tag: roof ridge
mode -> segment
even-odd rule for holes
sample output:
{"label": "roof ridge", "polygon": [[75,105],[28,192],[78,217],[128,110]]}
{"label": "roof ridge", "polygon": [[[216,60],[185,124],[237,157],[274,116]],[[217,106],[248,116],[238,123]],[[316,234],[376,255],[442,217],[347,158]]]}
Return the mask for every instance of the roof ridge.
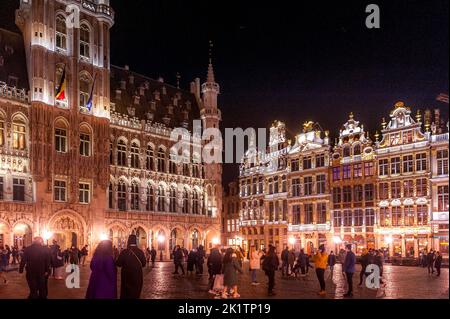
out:
{"label": "roof ridge", "polygon": [[160,83],[163,85],[164,85],[177,90],[182,91],[189,94],[194,94],[188,90],[180,88],[166,82],[161,82],[156,79],[150,77],[138,72],[128,69],[128,70],[123,67],[118,66],[113,64],[111,64],[111,68],[112,67],[119,69],[123,71],[127,71],[134,74],[146,79]]}

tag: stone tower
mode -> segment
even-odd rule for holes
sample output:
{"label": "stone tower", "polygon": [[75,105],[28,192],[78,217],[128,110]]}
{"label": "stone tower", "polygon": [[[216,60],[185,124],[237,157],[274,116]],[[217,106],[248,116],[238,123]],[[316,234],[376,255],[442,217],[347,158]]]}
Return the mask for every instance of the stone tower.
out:
{"label": "stone tower", "polygon": [[[204,129],[212,128],[219,129],[221,118],[221,112],[218,107],[217,98],[220,91],[220,87],[215,81],[214,71],[213,69],[212,60],[210,57],[209,61],[206,82],[202,84],[201,88],[202,94],[202,107],[200,114],[201,114],[202,124]],[[207,209],[211,211],[212,215],[220,218],[222,207],[222,164],[220,163],[205,164],[205,177],[207,185]],[[220,158],[222,158],[222,154],[220,154]]]}
{"label": "stone tower", "polygon": [[35,235],[42,234],[47,229],[53,229],[60,244],[94,245],[104,231],[104,214],[106,203],[106,189],[109,179],[109,82],[110,78],[109,51],[109,31],[114,21],[114,15],[108,0],[78,1],[36,0],[20,0],[20,7],[16,12],[16,23],[23,34],[30,87],[30,144],[31,172],[33,177],[36,203],[35,225],[40,225],[33,230]]}

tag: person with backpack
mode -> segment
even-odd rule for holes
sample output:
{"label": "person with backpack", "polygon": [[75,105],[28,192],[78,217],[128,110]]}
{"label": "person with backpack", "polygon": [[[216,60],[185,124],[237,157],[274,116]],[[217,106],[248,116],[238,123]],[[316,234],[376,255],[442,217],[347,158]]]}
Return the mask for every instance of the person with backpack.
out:
{"label": "person with backpack", "polygon": [[276,254],[275,247],[271,245],[270,244],[269,249],[267,255],[265,255],[262,265],[262,268],[268,278],[268,296],[274,296],[277,294],[274,292],[275,282],[275,271],[278,269],[279,265],[279,260],[277,255]]}
{"label": "person with backpack", "polygon": [[224,299],[228,298],[228,289],[231,288],[233,292],[233,298],[239,298],[240,296],[238,292],[237,285],[237,272],[243,273],[242,269],[240,265],[236,254],[232,248],[228,248],[223,259],[222,269],[224,276],[223,280],[224,288],[222,294],[222,298]]}

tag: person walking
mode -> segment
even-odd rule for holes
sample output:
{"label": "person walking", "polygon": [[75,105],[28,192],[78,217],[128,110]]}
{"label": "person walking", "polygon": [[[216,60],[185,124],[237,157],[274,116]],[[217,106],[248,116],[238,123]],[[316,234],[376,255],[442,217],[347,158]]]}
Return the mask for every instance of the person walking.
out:
{"label": "person walking", "polygon": [[306,276],[306,272],[308,260],[307,256],[304,252],[304,249],[301,249],[299,255],[297,259],[297,264],[300,269],[301,273],[301,277],[305,277]]}
{"label": "person walking", "polygon": [[332,278],[333,276],[334,271],[334,267],[336,263],[336,256],[333,251],[331,251],[328,257],[328,261],[327,261],[329,269],[330,269],[330,276],[328,277]]}
{"label": "person walking", "polygon": [[114,260],[112,242],[109,240],[103,240],[98,245],[93,255],[90,265],[91,272],[85,298],[88,299],[117,299],[117,271]]}
{"label": "person walking", "polygon": [[206,256],[205,251],[202,245],[199,245],[196,256],[196,274],[199,275],[203,275],[203,269],[204,261]]}
{"label": "person walking", "polygon": [[121,267],[121,284],[120,299],[139,299],[143,284],[143,273],[142,268],[144,268],[146,263],[144,252],[137,247],[137,239],[136,235],[129,235],[127,244],[127,248],[121,251],[116,261],[116,266]]}
{"label": "person walking", "polygon": [[434,261],[434,267],[436,268],[437,276],[440,276],[441,270],[442,260],[442,256],[440,252],[438,250],[436,253],[435,263]]}
{"label": "person walking", "polygon": [[78,265],[79,263],[79,250],[76,246],[72,246],[69,252],[69,260],[70,264],[74,265]]}
{"label": "person walking", "polygon": [[80,253],[81,257],[80,262],[82,265],[83,267],[85,264],[86,258],[88,254],[88,248],[87,250],[88,245],[86,245],[81,249]]}
{"label": "person walking", "polygon": [[347,281],[348,286],[348,290],[346,294],[344,294],[344,297],[353,297],[353,275],[355,271],[356,257],[352,250],[352,245],[347,243],[346,248],[347,252],[344,261],[343,268],[343,272],[345,273]]}
{"label": "person walking", "polygon": [[59,246],[56,241],[53,241],[53,245],[50,247],[51,255],[51,262],[53,273],[53,278],[58,280],[62,280],[63,278],[64,258]]}
{"label": "person walking", "polygon": [[431,249],[427,256],[427,262],[428,272],[429,274],[433,274],[434,272],[434,267],[433,267],[435,259],[435,255],[433,249]]}
{"label": "person walking", "polygon": [[240,265],[236,254],[232,248],[228,248],[223,259],[223,263],[222,266],[224,277],[223,281],[224,287],[222,294],[222,298],[224,299],[228,298],[228,290],[231,289],[233,290],[232,298],[239,298],[240,296],[238,292],[237,281],[237,272],[243,274],[242,268]]}
{"label": "person walking", "polygon": [[173,251],[173,256],[175,269],[173,273],[174,275],[178,275],[178,268],[181,268],[182,272],[182,275],[185,275],[184,267],[183,266],[183,261],[184,255],[183,251],[178,244]]}
{"label": "person walking", "polygon": [[210,282],[211,280],[209,293],[213,294],[217,294],[214,290],[214,283],[216,276],[217,275],[221,274],[222,270],[222,255],[219,250],[219,246],[216,246],[216,247],[212,249],[209,256],[207,260],[207,263],[208,271],[210,275]]}
{"label": "person walking", "polygon": [[40,237],[35,237],[32,244],[25,249],[24,254],[19,267],[19,273],[23,274],[24,268],[26,271],[26,279],[30,292],[28,298],[31,299],[46,299],[48,294],[47,283],[47,279],[51,270],[51,256],[48,247],[44,246],[44,240]]}
{"label": "person walking", "polygon": [[[187,263],[186,270],[188,275],[192,274],[194,270],[194,265],[197,271],[197,260],[198,256],[197,253],[198,253],[196,249],[192,249],[189,253],[187,257]],[[198,271],[197,272],[198,274]]]}
{"label": "person walking", "polygon": [[369,264],[369,254],[367,250],[368,249],[363,249],[361,256],[361,262],[360,260],[361,266],[360,277],[359,286],[362,286],[364,277],[366,274],[366,269]]}
{"label": "person walking", "polygon": [[374,264],[377,265],[380,271],[379,276],[380,274],[380,284],[384,284],[382,279],[383,273],[384,255],[382,251],[380,250],[376,250],[375,253]]}
{"label": "person walking", "polygon": [[287,245],[283,250],[281,254],[281,259],[282,263],[281,267],[282,271],[282,276],[288,276],[289,268],[289,251]]}
{"label": "person walking", "polygon": [[18,258],[18,254],[19,252],[17,246],[13,246],[11,254],[12,256],[12,264],[15,265],[17,264],[19,259]]}
{"label": "person walking", "polygon": [[322,243],[322,245],[320,245],[318,250],[316,253],[313,257],[313,261],[315,265],[316,273],[320,286],[320,290],[318,294],[322,296],[326,295],[324,275],[327,267],[328,257],[327,253],[325,251],[325,247]]}
{"label": "person walking", "polygon": [[262,253],[259,251],[257,249],[253,244],[250,248],[249,253],[249,267],[251,274],[251,284],[254,285],[260,285],[257,281],[257,270],[259,270],[261,265],[261,259]]}
{"label": "person walking", "polygon": [[262,264],[262,268],[268,278],[268,296],[274,296],[277,294],[274,292],[275,282],[275,271],[278,269],[279,265],[279,260],[274,246],[270,245],[269,248],[268,252],[265,256]]}
{"label": "person walking", "polygon": [[6,252],[7,261],[7,265],[11,264],[10,263],[10,259],[12,254],[12,252],[10,248],[9,245],[5,245],[5,249],[7,253]]}
{"label": "person walking", "polygon": [[7,285],[8,281],[5,275],[5,274],[7,270],[7,252],[3,245],[0,245],[0,278],[4,279],[3,280],[3,283]]}
{"label": "person walking", "polygon": [[294,269],[293,271],[295,260],[295,253],[294,249],[292,249],[289,251],[288,260],[289,270],[291,277],[294,273]]}
{"label": "person walking", "polygon": [[154,267],[156,258],[157,252],[154,248],[153,245],[150,251],[150,252],[152,267]]}

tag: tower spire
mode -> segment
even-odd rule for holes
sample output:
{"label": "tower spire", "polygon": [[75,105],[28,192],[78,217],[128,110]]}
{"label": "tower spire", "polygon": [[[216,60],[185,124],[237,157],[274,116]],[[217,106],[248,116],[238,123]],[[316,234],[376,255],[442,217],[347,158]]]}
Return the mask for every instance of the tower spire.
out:
{"label": "tower spire", "polygon": [[213,71],[212,58],[212,53],[213,43],[210,39],[209,44],[209,59],[207,77],[207,82],[210,83],[215,83],[214,70]]}

